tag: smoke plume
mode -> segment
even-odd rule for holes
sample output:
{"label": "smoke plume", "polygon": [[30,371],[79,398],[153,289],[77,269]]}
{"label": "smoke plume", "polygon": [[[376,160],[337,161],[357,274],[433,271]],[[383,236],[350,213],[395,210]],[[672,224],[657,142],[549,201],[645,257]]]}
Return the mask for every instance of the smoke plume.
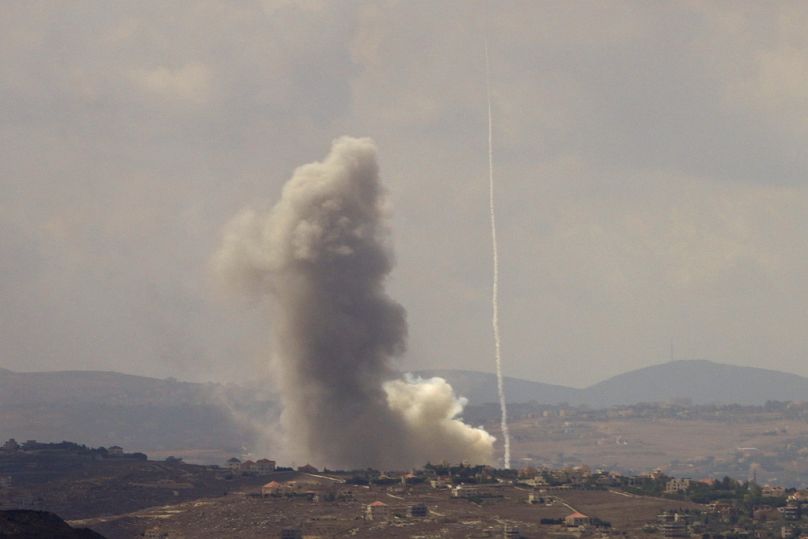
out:
{"label": "smoke plume", "polygon": [[407,330],[405,310],[385,293],[384,284],[393,264],[386,200],[379,178],[375,144],[370,139],[338,138],[324,161],[299,167],[285,186],[280,200],[270,211],[243,210],[227,227],[216,261],[219,271],[231,282],[256,297],[267,298],[271,304],[273,361],[284,406],[282,419],[290,448],[303,460],[334,467],[408,467],[438,460],[485,462],[491,461],[494,438],[483,430],[465,425],[459,417],[465,403],[444,379],[400,378],[391,361],[404,352]]}

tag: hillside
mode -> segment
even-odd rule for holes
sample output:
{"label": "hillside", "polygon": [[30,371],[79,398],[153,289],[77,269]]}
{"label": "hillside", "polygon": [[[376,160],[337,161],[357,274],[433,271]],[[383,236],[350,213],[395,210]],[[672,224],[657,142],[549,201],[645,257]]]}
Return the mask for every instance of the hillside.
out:
{"label": "hillside", "polygon": [[[132,451],[142,451],[156,456],[176,454],[197,462],[217,461],[255,447],[260,440],[265,443],[270,418],[277,417],[280,410],[275,396],[264,391],[265,383],[249,387],[215,384],[199,384],[106,372],[83,371],[20,373],[0,369],[0,441],[12,437],[22,440],[33,439],[49,441],[74,440],[93,446],[121,445]],[[808,379],[796,375],[763,369],[725,365],[701,360],[669,362],[618,375],[583,390],[506,377],[505,385],[509,403],[533,401],[544,404],[585,404],[596,408],[620,404],[688,399],[695,404],[721,403],[762,404],[769,400],[808,400]],[[442,376],[474,405],[497,402],[496,377],[489,373],[447,369],[415,372],[421,377]]]}
{"label": "hillside", "polygon": [[[576,389],[505,377],[506,396],[509,402],[525,402],[533,400],[545,404],[558,404],[563,402],[601,407],[642,402],[663,402],[688,399],[695,404],[721,403],[726,404],[762,404],[769,400],[808,400],[808,378],[793,374],[765,369],[727,365],[704,360],[679,360],[635,370],[619,375],[583,389]],[[474,405],[497,401],[496,378],[494,374],[460,370],[417,371],[420,376],[443,376]]]}
{"label": "hillside", "polygon": [[254,431],[253,422],[277,412],[274,402],[255,389],[215,384],[199,384],[129,375],[112,372],[78,371],[19,373],[1,369],[0,374],[0,436],[4,440],[11,437],[21,440],[33,439],[46,441],[77,440],[92,446],[121,445],[132,451],[172,453],[189,456],[188,450],[221,454],[238,454],[264,433]]}
{"label": "hillside", "polygon": [[1,510],[0,515],[0,538],[5,539],[55,538],[62,539],[104,539],[103,536],[91,530],[83,528],[73,528],[56,515],[51,512],[27,510]]}
{"label": "hillside", "polygon": [[596,406],[605,406],[643,402],[660,402],[678,399],[689,399],[695,404],[721,403],[726,404],[764,404],[767,400],[792,401],[808,400],[808,379],[794,374],[759,368],[734,366],[703,360],[681,360],[639,369],[613,377],[583,390],[580,402]]}
{"label": "hillside", "polygon": [[[464,370],[440,369],[438,370],[423,370],[413,373],[421,377],[426,378],[437,376],[448,380],[457,394],[466,397],[472,405],[499,401],[495,374]],[[574,402],[577,398],[580,390],[557,385],[548,384],[509,377],[504,377],[505,392],[509,402],[527,402],[533,400],[544,403]]]}

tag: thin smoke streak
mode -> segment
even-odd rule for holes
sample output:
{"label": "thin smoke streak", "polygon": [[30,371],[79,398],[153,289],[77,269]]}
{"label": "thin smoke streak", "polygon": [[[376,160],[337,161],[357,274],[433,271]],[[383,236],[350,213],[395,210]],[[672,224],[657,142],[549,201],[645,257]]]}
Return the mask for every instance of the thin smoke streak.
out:
{"label": "thin smoke streak", "polygon": [[496,229],[495,194],[494,189],[492,110],[491,101],[490,76],[490,65],[487,38],[485,44],[485,65],[488,125],[488,153],[489,175],[489,205],[492,241],[493,261],[492,310],[492,323],[494,339],[498,397],[501,411],[501,428],[504,441],[504,468],[510,468],[511,459],[510,450],[510,438],[507,417],[507,410],[502,370],[500,330],[499,325],[499,303],[498,298],[499,286],[499,271],[498,248]]}

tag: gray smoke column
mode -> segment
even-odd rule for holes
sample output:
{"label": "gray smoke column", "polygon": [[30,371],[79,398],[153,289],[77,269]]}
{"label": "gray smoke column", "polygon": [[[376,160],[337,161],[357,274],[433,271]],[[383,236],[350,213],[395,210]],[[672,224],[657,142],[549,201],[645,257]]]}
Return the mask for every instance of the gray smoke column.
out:
{"label": "gray smoke column", "polygon": [[405,310],[385,293],[384,283],[393,266],[387,203],[379,178],[375,144],[369,139],[338,138],[324,161],[299,167],[285,186],[280,200],[270,211],[243,210],[226,228],[222,245],[214,260],[221,274],[252,296],[267,299],[272,307],[273,362],[284,406],[283,421],[290,453],[317,464],[344,467],[407,467],[437,460],[490,462],[494,439],[486,431],[466,425],[458,417],[465,403],[444,379],[400,378],[391,361],[404,352],[407,330]]}

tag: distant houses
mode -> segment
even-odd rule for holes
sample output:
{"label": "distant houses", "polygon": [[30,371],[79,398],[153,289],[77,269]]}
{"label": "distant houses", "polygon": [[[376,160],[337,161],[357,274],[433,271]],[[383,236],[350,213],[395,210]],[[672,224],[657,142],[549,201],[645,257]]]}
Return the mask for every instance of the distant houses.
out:
{"label": "distant houses", "polygon": [[[530,537],[639,537],[641,524],[644,537],[774,537],[774,529],[798,530],[808,508],[807,492],[778,486],[759,487],[754,481],[675,479],[658,472],[654,485],[648,475],[638,482],[618,473],[575,466],[558,469],[527,467],[519,471],[466,465],[431,465],[424,469],[384,471],[369,469],[337,471],[323,470],[322,474],[312,465],[278,468],[272,459],[251,457],[255,460],[228,459],[226,470],[219,466],[147,466],[143,468],[158,468],[173,476],[197,474],[206,481],[213,476],[224,491],[238,490],[238,497],[232,497],[233,504],[268,515],[263,531],[269,537],[304,537],[327,537],[357,529],[357,536],[387,537],[409,527],[409,537],[434,537],[433,530],[450,530],[441,536],[520,538],[519,527]],[[621,528],[630,520],[631,530],[617,529],[599,516],[611,516],[598,506],[615,505],[629,513],[650,499],[658,508],[642,517],[633,513],[630,519],[618,518],[616,524]],[[0,475],[0,508],[7,499],[7,507],[36,507],[36,500],[6,495]],[[0,458],[9,462],[28,460],[24,444],[17,454],[3,453]],[[210,513],[218,519],[246,514],[232,511],[229,501],[223,513]],[[97,465],[104,472],[117,467],[114,462],[102,462]],[[155,483],[176,489],[179,482],[160,479]],[[742,535],[743,526],[752,531],[766,530],[766,535]],[[430,490],[430,480],[441,482],[447,490]],[[161,537],[159,528],[150,528],[143,537]],[[646,488],[647,494],[631,494],[634,486]],[[534,534],[536,524],[543,526],[539,535]],[[25,479],[15,477],[15,489]],[[696,499],[706,500],[695,505],[689,502]],[[234,480],[234,473],[247,476]],[[666,492],[679,495],[659,497]],[[295,526],[282,531],[280,526]]]}
{"label": "distant houses", "polygon": [[0,455],[18,455],[49,457],[54,458],[75,458],[97,460],[112,458],[124,460],[137,460],[144,461],[148,459],[147,455],[139,452],[127,453],[119,446],[113,446],[109,448],[100,447],[94,448],[68,441],[56,442],[39,442],[35,440],[28,440],[21,444],[12,438],[6,441],[0,448]]}
{"label": "distant houses", "polygon": [[775,486],[767,485],[762,488],[762,496],[767,497],[778,498],[786,496],[786,491],[785,487],[781,486]]}
{"label": "distant houses", "polygon": [[[225,466],[232,474],[247,476],[267,476],[277,472],[290,472],[294,469],[290,467],[279,467],[274,459],[263,458],[256,460],[249,460],[243,461],[236,457],[232,457],[226,461]],[[296,471],[301,473],[316,474],[320,473],[320,470],[311,464],[306,464],[296,468]]]}
{"label": "distant houses", "polygon": [[430,486],[435,489],[441,489],[450,488],[451,484],[450,479],[442,477],[438,477],[430,480]]}
{"label": "distant houses", "polygon": [[451,493],[452,497],[457,498],[476,498],[481,496],[481,492],[479,488],[471,486],[460,485],[452,488]]}
{"label": "distant houses", "polygon": [[691,535],[688,530],[688,524],[685,515],[680,513],[666,511],[659,515],[657,519],[658,521],[657,527],[664,538],[677,538],[690,537]]}
{"label": "distant houses", "polygon": [[276,461],[263,458],[257,461],[248,460],[243,462],[239,459],[234,457],[227,460],[226,466],[231,472],[243,475],[268,475],[276,471]]}
{"label": "distant houses", "polygon": [[15,452],[19,450],[20,446],[13,437],[7,441],[0,447],[0,451],[9,452]]}

